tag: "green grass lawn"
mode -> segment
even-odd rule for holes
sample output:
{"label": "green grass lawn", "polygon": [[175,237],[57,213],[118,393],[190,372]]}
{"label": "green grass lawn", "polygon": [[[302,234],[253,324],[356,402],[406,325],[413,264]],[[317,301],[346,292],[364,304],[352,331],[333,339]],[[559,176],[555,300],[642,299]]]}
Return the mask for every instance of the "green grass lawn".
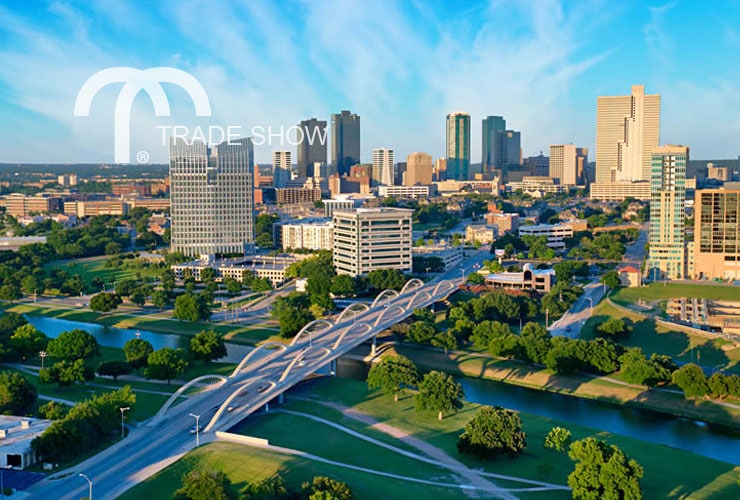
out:
{"label": "green grass lawn", "polygon": [[[556,424],[569,428],[576,440],[592,435],[617,445],[644,467],[643,492],[645,498],[737,498],[739,467],[660,445],[656,445],[528,414],[521,414],[529,448],[516,460],[506,459],[488,462],[457,454],[455,443],[464,426],[480,405],[466,404],[464,408],[440,421],[431,413],[416,413],[413,409],[413,398],[408,395],[395,404],[391,398],[368,392],[364,383],[346,379],[331,378],[319,381],[303,390],[303,394],[321,401],[334,401],[373,416],[382,422],[403,430],[440,448],[471,466],[495,473],[565,484],[573,466],[565,454],[545,450],[542,446],[545,434]],[[169,497],[179,487],[181,475],[197,467],[213,468],[225,471],[239,490],[252,481],[280,473],[293,488],[316,474],[328,475],[348,483],[357,498],[460,498],[460,491],[389,479],[261,450],[227,443],[214,443],[193,451],[179,461],[123,495],[124,499]],[[409,476],[444,481],[448,473],[430,465],[400,456],[393,456],[390,451],[302,417],[275,412],[248,419],[239,430],[243,433],[270,439],[271,444],[292,447],[327,458]],[[390,436],[368,428],[365,424],[344,417],[337,411],[309,401],[288,399],[284,408],[316,415],[351,428],[404,449],[410,449]],[[569,493],[548,491],[516,494],[523,498],[569,498]],[[496,480],[502,487],[517,487],[514,482]]]}
{"label": "green grass lawn", "polygon": [[125,264],[119,268],[105,268],[105,262],[113,256],[98,256],[94,257],[53,261],[44,265],[43,268],[46,272],[56,268],[67,272],[71,275],[79,274],[89,288],[92,280],[97,277],[101,279],[106,285],[108,290],[113,282],[124,279],[135,278],[137,271],[144,277],[155,277],[157,274],[157,270],[151,267],[129,268],[124,265],[129,263],[133,260],[126,259],[122,262]]}
{"label": "green grass lawn", "polygon": [[621,304],[630,304],[635,303],[638,299],[649,300],[663,300],[672,298],[691,297],[719,300],[735,300],[740,301],[740,287],[727,285],[726,286],[716,285],[665,283],[655,283],[644,287],[634,288],[621,288],[612,295],[612,300]]}
{"label": "green grass lawn", "polygon": [[740,374],[740,347],[733,347],[729,341],[722,338],[710,338],[681,331],[671,330],[652,321],[630,313],[622,311],[612,306],[607,302],[602,302],[594,308],[593,315],[586,323],[582,332],[582,338],[594,338],[596,326],[611,318],[622,319],[632,324],[634,329],[630,337],[621,344],[630,347],[641,347],[646,354],[656,353],[669,355],[682,362],[694,362],[709,366],[714,366]]}

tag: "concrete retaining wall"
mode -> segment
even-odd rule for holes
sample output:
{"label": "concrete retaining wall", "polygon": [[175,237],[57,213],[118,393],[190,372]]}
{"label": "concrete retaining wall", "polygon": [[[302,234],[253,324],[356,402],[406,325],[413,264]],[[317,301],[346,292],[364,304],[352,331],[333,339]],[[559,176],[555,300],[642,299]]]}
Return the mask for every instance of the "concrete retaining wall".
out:
{"label": "concrete retaining wall", "polygon": [[242,435],[219,431],[218,430],[215,434],[216,437],[223,440],[240,444],[244,444],[250,446],[255,446],[264,447],[269,446],[269,441],[265,439]]}

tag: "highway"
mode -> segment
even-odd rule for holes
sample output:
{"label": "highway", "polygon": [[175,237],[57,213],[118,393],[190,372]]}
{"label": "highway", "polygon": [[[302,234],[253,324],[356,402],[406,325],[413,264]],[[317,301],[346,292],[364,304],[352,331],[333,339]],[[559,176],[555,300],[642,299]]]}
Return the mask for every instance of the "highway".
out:
{"label": "highway", "polygon": [[131,431],[127,437],[100,453],[68,470],[55,473],[26,490],[25,494],[32,498],[77,499],[88,494],[88,484],[78,473],[84,473],[93,481],[95,498],[113,498],[167,466],[195,446],[195,435],[191,434],[196,420],[189,414],[200,415],[201,442],[213,440],[215,431],[228,429],[254,412],[262,410],[266,404],[315,371],[331,363],[340,356],[412,314],[414,308],[428,306],[447,297],[457,289],[462,275],[466,275],[490,255],[486,249],[474,252],[458,269],[452,269],[426,284],[422,284],[397,297],[382,298],[368,310],[349,313],[336,325],[315,323],[316,331],[298,336],[290,346],[255,349],[248,362],[224,382],[214,377],[214,383],[201,392],[170,408],[152,420],[153,427],[141,426]]}

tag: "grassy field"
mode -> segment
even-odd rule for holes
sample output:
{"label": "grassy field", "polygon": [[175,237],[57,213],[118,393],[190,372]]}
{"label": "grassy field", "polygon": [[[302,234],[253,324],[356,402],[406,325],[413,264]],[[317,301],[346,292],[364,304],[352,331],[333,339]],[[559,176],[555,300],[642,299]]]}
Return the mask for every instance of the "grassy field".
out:
{"label": "grassy field", "polygon": [[629,347],[641,347],[646,354],[658,353],[669,355],[682,362],[693,362],[716,367],[740,374],[740,346],[735,346],[730,342],[722,338],[712,338],[669,329],[659,325],[652,321],[630,313],[622,311],[612,306],[607,302],[602,302],[594,308],[593,315],[586,323],[582,332],[582,338],[594,338],[596,327],[610,318],[622,319],[634,326],[630,338],[620,343]]}
{"label": "grassy field", "polygon": [[113,256],[98,256],[85,258],[53,261],[43,266],[44,271],[49,271],[56,268],[67,272],[72,275],[78,274],[89,287],[92,280],[97,277],[101,279],[108,287],[112,286],[112,283],[123,279],[134,278],[137,272],[144,277],[155,277],[157,274],[155,269],[151,267],[126,267],[125,264],[133,261],[128,259],[123,261],[125,265],[118,268],[105,268],[105,262]]}
{"label": "grassy field", "polygon": [[621,288],[612,295],[612,300],[621,304],[631,304],[635,302],[639,299],[646,300],[663,300],[672,298],[691,297],[719,300],[735,300],[740,301],[740,287],[725,285],[726,286],[708,284],[704,285],[700,284],[656,283],[645,287],[633,288]]}
{"label": "grassy field", "polygon": [[[545,450],[542,446],[545,434],[556,424],[569,428],[576,440],[592,435],[617,445],[644,467],[643,490],[644,498],[736,498],[738,493],[737,479],[740,475],[740,468],[682,451],[527,414],[521,414],[528,445],[527,451],[515,460],[482,461],[456,453],[455,443],[464,426],[480,405],[468,404],[460,411],[439,421],[433,413],[416,413],[413,409],[413,399],[410,394],[395,404],[391,398],[368,392],[363,382],[334,378],[322,380],[305,388],[302,394],[316,401],[295,400],[288,398],[285,408],[315,415],[351,428],[393,445],[408,449],[394,438],[345,417],[337,410],[320,405],[317,401],[333,401],[373,416],[381,422],[403,430],[441,449],[472,467],[495,473],[564,484],[573,466],[565,454]],[[124,499],[169,497],[179,487],[181,476],[187,471],[200,467],[224,470],[239,490],[248,483],[280,473],[294,489],[317,473],[348,482],[357,498],[461,498],[457,489],[415,484],[308,461],[300,458],[227,443],[214,443],[193,451],[179,461],[123,495]],[[449,482],[449,473],[410,458],[390,455],[390,451],[302,417],[274,412],[250,418],[238,432],[269,439],[271,444],[296,448],[325,458],[402,475]],[[570,498],[567,492],[547,491],[516,494],[522,498]],[[523,483],[495,480],[501,487],[523,487]]]}

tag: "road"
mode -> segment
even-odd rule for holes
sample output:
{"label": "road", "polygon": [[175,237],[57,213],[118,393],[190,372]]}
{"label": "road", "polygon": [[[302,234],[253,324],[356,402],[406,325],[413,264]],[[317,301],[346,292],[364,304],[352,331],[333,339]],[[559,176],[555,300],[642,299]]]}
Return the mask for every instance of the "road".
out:
{"label": "road", "polygon": [[[486,249],[473,253],[460,268],[450,270],[437,278],[394,299],[381,300],[375,307],[349,316],[339,324],[318,332],[297,337],[294,345],[275,350],[261,349],[245,368],[221,385],[191,396],[181,403],[169,409],[154,427],[142,426],[135,429],[124,439],[84,462],[40,482],[28,489],[24,494],[34,498],[77,499],[87,494],[88,484],[78,473],[85,473],[94,482],[94,495],[98,498],[113,498],[172,463],[185,453],[195,447],[195,437],[189,431],[194,428],[195,419],[189,414],[200,415],[201,427],[210,428],[199,436],[203,442],[213,439],[214,431],[228,429],[252,413],[264,409],[265,405],[311,373],[329,364],[338,357],[410,315],[415,307],[424,307],[443,299],[456,290],[462,274],[470,274],[475,266],[491,256]],[[452,281],[450,285],[441,285],[444,279]],[[441,290],[432,294],[439,284]],[[221,417],[212,420],[217,412]]]}
{"label": "road", "polygon": [[605,288],[603,284],[596,282],[592,282],[584,287],[584,293],[579,297],[565,314],[551,325],[548,329],[552,336],[566,336],[572,338],[578,338],[581,330],[586,321],[592,316],[592,308],[597,305],[602,298],[605,292]]}

